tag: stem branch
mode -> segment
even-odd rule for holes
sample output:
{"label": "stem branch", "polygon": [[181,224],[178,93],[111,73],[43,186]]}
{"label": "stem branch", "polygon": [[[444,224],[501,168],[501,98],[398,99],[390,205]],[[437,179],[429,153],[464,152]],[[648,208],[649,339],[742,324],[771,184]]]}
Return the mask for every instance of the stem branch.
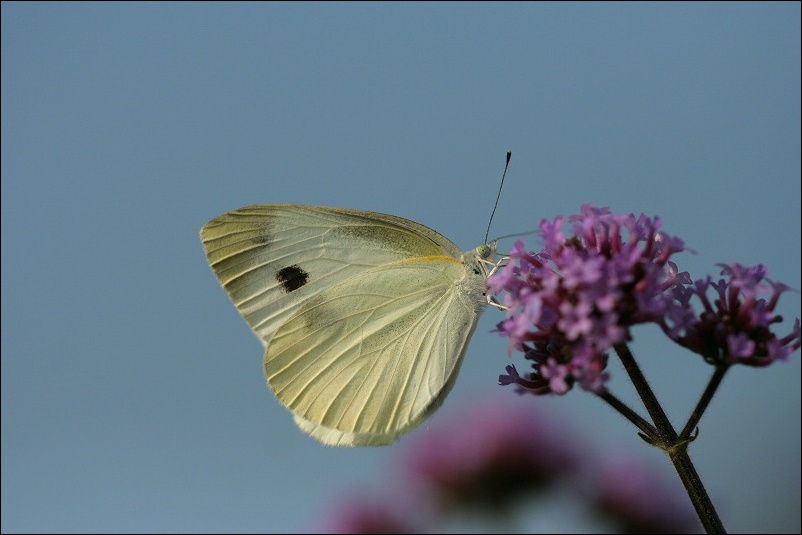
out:
{"label": "stem branch", "polygon": [[691,434],[696,427],[713,396],[720,384],[729,366],[717,366],[707,386],[684,428],[683,429],[678,440],[681,442],[687,442]]}
{"label": "stem branch", "polygon": [[[653,444],[664,450],[670,458],[707,533],[726,533],[722,523],[687,452],[688,439],[680,439],[645,378],[628,346],[622,343],[614,346],[617,353],[654,423],[657,433],[657,441]],[[712,378],[708,388],[711,398],[724,374],[717,371]],[[710,399],[699,403],[702,413]],[[689,423],[694,421],[692,417]]]}

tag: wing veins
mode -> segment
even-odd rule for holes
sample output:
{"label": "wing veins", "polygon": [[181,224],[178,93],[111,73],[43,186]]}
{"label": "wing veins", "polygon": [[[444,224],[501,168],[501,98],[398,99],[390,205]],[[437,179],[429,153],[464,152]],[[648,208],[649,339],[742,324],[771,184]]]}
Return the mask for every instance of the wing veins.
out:
{"label": "wing veins", "polygon": [[[358,373],[363,376],[361,382],[355,387],[350,400],[346,402],[346,406],[337,422],[332,427],[339,430],[339,426],[355,406],[354,401],[360,397],[365,397],[361,409],[356,412],[362,416],[366,415],[364,409],[375,396],[381,396],[381,405],[386,407],[386,402],[391,391],[391,386],[396,380],[393,376],[381,384],[377,382],[375,386],[364,392],[365,382],[369,380],[372,372],[381,364],[387,364],[383,359],[373,358],[368,369],[360,368],[349,381]],[[409,344],[409,339],[417,327],[427,319],[428,315],[424,314],[417,318],[409,329],[393,338],[389,339],[386,344],[374,351],[379,356],[383,355],[387,348],[401,341],[401,349],[407,348]],[[414,374],[410,373],[407,379],[399,389],[399,394],[394,404],[390,409],[392,415],[387,425],[396,421],[399,417],[402,400],[406,397],[410,382]],[[402,363],[401,359],[396,359],[390,375],[395,376],[399,374],[399,369]],[[367,318],[357,328],[361,329],[369,322],[370,318],[378,311],[379,307],[374,307]],[[412,306],[405,314],[413,314],[415,309],[421,308],[422,304]],[[330,384],[343,375],[344,369],[325,384]],[[422,293],[430,293],[431,287],[424,290],[406,295],[411,296]],[[330,403],[325,412],[321,422],[328,414],[335,403]],[[449,296],[447,290],[436,300],[441,301]],[[377,394],[377,389],[381,386],[385,387],[382,393]],[[371,429],[376,422],[375,415],[370,425]],[[430,364],[431,358],[426,358],[426,366]],[[351,331],[343,337],[349,337],[355,331]],[[313,399],[317,400],[322,393],[322,391]],[[410,371],[416,370],[417,366],[413,365]],[[430,332],[433,327],[429,327],[425,331]],[[382,306],[387,305],[386,301]]]}

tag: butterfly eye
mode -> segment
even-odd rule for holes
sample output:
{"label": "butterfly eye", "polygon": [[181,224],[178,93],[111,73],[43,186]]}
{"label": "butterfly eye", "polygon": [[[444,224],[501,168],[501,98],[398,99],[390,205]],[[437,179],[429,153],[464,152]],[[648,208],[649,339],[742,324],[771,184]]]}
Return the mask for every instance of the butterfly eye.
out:
{"label": "butterfly eye", "polygon": [[309,277],[308,273],[306,272],[297,265],[292,265],[281,269],[277,272],[276,279],[281,285],[287,293],[291,292],[307,284]]}

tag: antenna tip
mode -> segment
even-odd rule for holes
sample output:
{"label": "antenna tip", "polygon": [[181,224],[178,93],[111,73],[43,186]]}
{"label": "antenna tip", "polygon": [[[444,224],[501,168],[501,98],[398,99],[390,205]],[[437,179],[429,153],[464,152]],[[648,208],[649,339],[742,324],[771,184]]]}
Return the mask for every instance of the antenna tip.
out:
{"label": "antenna tip", "polygon": [[509,162],[511,158],[511,150],[508,150],[506,154],[506,163],[510,163]]}

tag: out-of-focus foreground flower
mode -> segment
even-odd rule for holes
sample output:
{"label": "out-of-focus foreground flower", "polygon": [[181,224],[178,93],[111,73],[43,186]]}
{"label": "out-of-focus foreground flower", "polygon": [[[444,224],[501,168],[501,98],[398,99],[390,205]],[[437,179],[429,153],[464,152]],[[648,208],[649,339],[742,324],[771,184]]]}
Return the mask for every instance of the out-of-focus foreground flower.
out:
{"label": "out-of-focus foreground flower", "polygon": [[530,406],[514,405],[503,406],[489,405],[420,436],[410,447],[406,462],[413,484],[441,507],[484,507],[496,510],[513,505],[520,496],[546,489],[554,483],[569,476],[578,464],[579,454],[559,427]]}
{"label": "out-of-focus foreground flower", "polygon": [[[314,532],[331,533],[418,533],[448,532],[454,522],[463,527],[468,526],[475,532],[496,532],[519,528],[517,520],[521,505],[532,506],[537,498],[553,500],[556,495],[571,502],[573,510],[584,515],[584,523],[631,534],[630,526],[644,526],[643,533],[698,532],[689,502],[678,502],[664,490],[670,483],[661,481],[661,476],[641,470],[620,471],[612,479],[608,470],[599,477],[597,456],[577,446],[587,441],[565,430],[562,423],[546,417],[540,410],[527,404],[492,402],[472,412],[444,420],[440,427],[412,434],[400,462],[400,473],[383,478],[385,482],[379,491],[354,493],[352,499],[339,501]],[[632,489],[652,495],[639,497],[626,493]],[[653,508],[662,500],[666,510],[657,513]],[[642,488],[644,481],[649,481],[649,491]],[[640,520],[639,513],[646,514],[651,518]],[[690,516],[690,524],[678,522]]]}
{"label": "out-of-focus foreground flower", "polygon": [[321,527],[312,533],[352,534],[408,534],[424,532],[419,522],[419,516],[389,501],[384,501],[363,495],[359,497],[355,496],[347,501],[342,500],[323,521]]}
{"label": "out-of-focus foreground flower", "polygon": [[588,487],[589,499],[595,504],[594,511],[617,526],[617,532],[628,534],[661,534],[698,532],[699,522],[686,496],[681,495],[680,486],[670,486],[668,481],[656,476],[655,471],[636,461],[629,459],[615,462],[608,462],[596,467],[594,472],[589,476],[591,483]]}

